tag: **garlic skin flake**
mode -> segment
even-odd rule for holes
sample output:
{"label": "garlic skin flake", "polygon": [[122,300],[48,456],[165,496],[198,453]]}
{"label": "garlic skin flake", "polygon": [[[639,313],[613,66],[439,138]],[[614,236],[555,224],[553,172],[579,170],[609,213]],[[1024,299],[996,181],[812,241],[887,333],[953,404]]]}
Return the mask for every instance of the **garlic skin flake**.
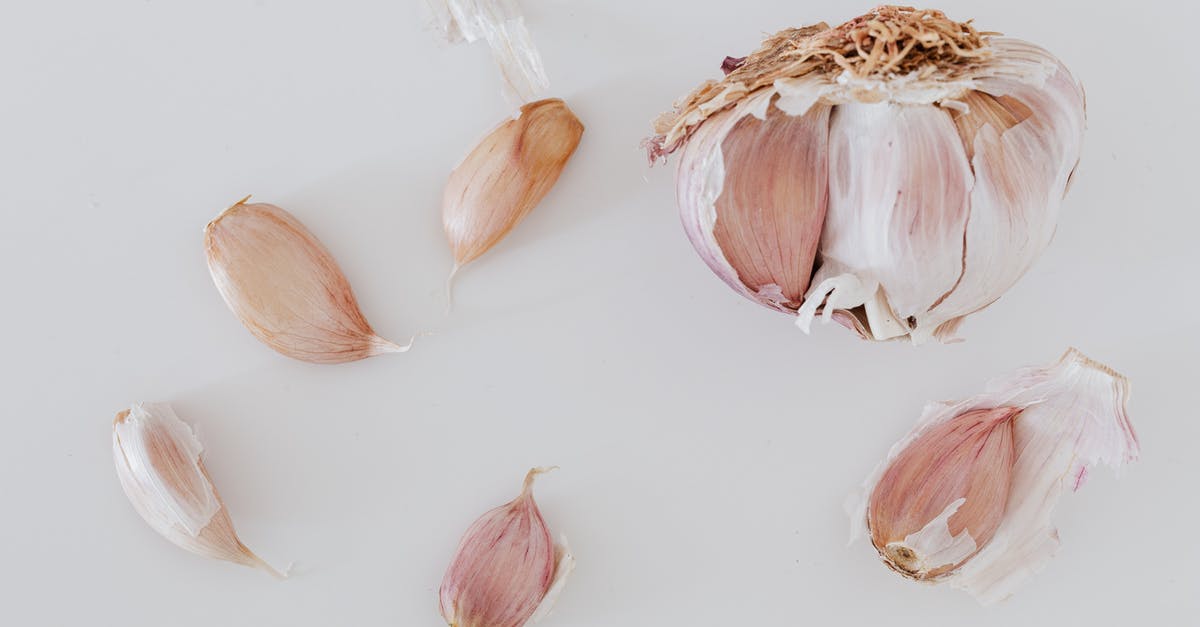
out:
{"label": "garlic skin flake", "polygon": [[861,492],[848,503],[852,539],[868,536],[887,566],[912,579],[948,584],[967,591],[985,605],[1009,597],[1026,578],[1042,569],[1058,548],[1059,538],[1050,516],[1064,490],[1079,490],[1091,467],[1102,463],[1117,468],[1138,458],[1139,444],[1125,411],[1130,383],[1114,371],[1070,348],[1055,365],[1026,368],[991,382],[984,393],[958,402],[930,404],[912,432],[895,446],[862,486]]}
{"label": "garlic skin flake", "polygon": [[425,0],[433,16],[433,25],[442,40],[448,43],[473,42],[482,39],[487,41],[505,83],[506,91],[510,98],[522,103],[531,101],[547,90],[549,84],[540,55],[533,43],[516,0]]}
{"label": "garlic skin flake", "polygon": [[398,345],[377,335],[363,315],[348,281],[332,256],[316,237],[293,216],[279,207],[263,203],[246,204],[247,197],[222,213],[205,227],[204,237],[208,266],[216,287],[231,310],[254,336],[281,354],[307,362],[328,364],[349,362],[376,355],[408,351],[410,345]]}
{"label": "garlic skin flake", "polygon": [[179,547],[196,554],[263,570],[278,578],[285,577],[244,546],[238,538],[229,515],[204,466],[201,456],[203,448],[192,429],[165,403],[137,403],[119,413],[113,423],[113,452],[117,475],[123,490],[136,511],[154,530]]}
{"label": "garlic skin flake", "polygon": [[1054,56],[1033,44],[978,31],[968,23],[953,22],[940,12],[884,6],[835,28],[823,24],[778,32],[747,58],[726,58],[724,80],[706,82],[655,123],[657,135],[648,142],[652,161],[681,150],[676,178],[677,202],[687,235],[702,258],[719,277],[748,299],[793,316],[806,333],[815,317],[837,321],[871,340],[952,341],[963,318],[997,301],[1028,269],[1052,239],[1061,203],[1080,157],[1085,121],[1083,88]]}
{"label": "garlic skin flake", "polygon": [[441,614],[451,627],[518,627],[535,622],[548,614],[574,566],[574,558],[567,548],[565,538],[557,546],[534,500],[531,489],[535,477],[550,468],[533,468],[526,476],[521,493],[515,500],[489,511],[474,522],[464,535],[439,590]]}
{"label": "garlic skin flake", "polygon": [[477,258],[497,243],[536,206],[551,189],[579,144],[584,127],[561,99],[546,99],[523,105],[517,118],[505,121],[488,134],[451,173],[443,194],[443,226],[454,256],[454,266],[451,277],[463,266]]}

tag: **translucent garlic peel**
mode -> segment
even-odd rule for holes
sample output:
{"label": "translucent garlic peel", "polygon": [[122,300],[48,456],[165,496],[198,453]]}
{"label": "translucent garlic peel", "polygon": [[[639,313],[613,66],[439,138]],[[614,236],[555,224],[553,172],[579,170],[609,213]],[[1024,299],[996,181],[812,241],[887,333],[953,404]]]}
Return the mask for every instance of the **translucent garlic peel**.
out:
{"label": "translucent garlic peel", "polygon": [[[1052,238],[1063,196],[1079,159],[1085,121],[1083,90],[1057,59],[1036,45],[976,31],[936,12],[884,6],[834,29],[824,25],[781,31],[750,56],[737,62],[723,80],[702,85],[655,125],[660,134],[649,143],[652,159],[680,149],[676,196],[689,239],[711,269],[738,292],[763,305],[797,316],[796,324],[807,332],[814,318],[836,319],[870,338],[953,341],[964,317],[993,303],[1026,272]],[[780,256],[780,266],[817,268],[800,303],[784,289],[764,289],[752,272],[740,280],[734,268],[741,254],[709,233],[722,214],[758,211],[753,201],[735,211],[713,202],[737,171],[768,170],[778,159],[779,150],[743,150],[732,168],[722,146],[745,116],[769,119],[774,111],[801,118],[823,109],[829,110],[828,155],[813,155],[791,186],[816,193],[826,182],[803,179],[812,172],[828,170],[828,203],[814,259],[807,258],[813,238],[788,232],[789,225],[756,224],[744,242],[788,242],[761,250],[761,257]],[[788,190],[779,197],[801,198],[804,194]],[[797,150],[814,144],[796,141]],[[770,187],[787,189],[776,180]]]}
{"label": "translucent garlic peel", "polygon": [[311,363],[342,363],[381,354],[407,351],[409,347],[395,344],[377,335],[363,315],[348,281],[332,256],[320,241],[293,216],[279,207],[263,203],[247,204],[244,199],[211,221],[205,229],[205,246],[210,273],[225,302],[249,331],[261,341],[282,354]]}
{"label": "translucent garlic peel", "polygon": [[453,627],[520,627],[547,615],[574,566],[574,557],[566,547],[565,538],[561,545],[555,545],[531,493],[533,478],[549,469],[535,467],[527,475],[520,495],[514,500],[483,514],[465,533],[443,580],[439,593],[442,617]]}
{"label": "translucent garlic peel", "polygon": [[456,271],[489,250],[512,230],[550,191],[578,146],[585,127],[561,99],[546,99],[522,106],[519,117],[502,123],[488,134],[451,173],[444,190],[442,211],[443,227],[452,250]]}
{"label": "translucent garlic peel", "polygon": [[448,43],[473,42],[482,39],[487,41],[505,84],[507,93],[520,102],[530,102],[546,91],[549,82],[539,54],[533,43],[516,0],[427,0],[439,35]]}
{"label": "translucent garlic peel", "polygon": [[113,452],[117,475],[123,490],[134,508],[150,527],[177,546],[196,554],[264,570],[276,577],[284,577],[246,547],[237,536],[229,516],[201,459],[203,448],[190,427],[176,415],[170,405],[163,403],[137,403],[118,414],[113,425]]}
{"label": "translucent garlic peel", "polygon": [[974,556],[940,580],[970,593],[986,605],[1009,597],[1026,578],[1042,569],[1059,546],[1058,533],[1051,520],[1053,510],[1065,489],[1078,489],[1089,468],[1102,463],[1117,468],[1138,458],[1139,444],[1125,411],[1130,383],[1122,376],[1071,348],[1058,362],[1046,367],[1029,367],[991,382],[984,393],[959,402],[929,404],[914,430],[890,450],[887,459],[869,476],[858,496],[848,502],[852,540],[866,535],[868,499],[890,464],[924,433],[967,412],[998,407],[1020,408],[1013,424],[1015,458],[1003,517],[993,536]]}

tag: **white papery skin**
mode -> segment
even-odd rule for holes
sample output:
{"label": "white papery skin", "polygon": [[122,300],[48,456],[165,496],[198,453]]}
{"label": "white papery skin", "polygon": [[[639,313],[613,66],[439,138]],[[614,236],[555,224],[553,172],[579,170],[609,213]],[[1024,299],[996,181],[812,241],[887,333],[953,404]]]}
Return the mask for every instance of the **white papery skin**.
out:
{"label": "white papery skin", "polygon": [[487,41],[505,83],[507,93],[518,104],[533,101],[546,91],[549,84],[542,61],[526,27],[522,13],[515,0],[425,0],[433,16],[433,23],[442,39],[449,43],[472,42],[482,39]]}
{"label": "white papery skin", "polygon": [[201,456],[203,448],[190,426],[180,419],[169,405],[164,403],[136,403],[116,417],[113,426],[113,454],[118,478],[126,495],[136,511],[153,529],[173,543],[193,553],[264,570],[276,577],[284,577],[243,545],[236,535],[230,518],[204,466]]}
{"label": "white papery skin", "polygon": [[1026,578],[1042,570],[1059,546],[1059,535],[1050,517],[1064,491],[1080,489],[1090,467],[1101,464],[1117,468],[1138,458],[1139,444],[1125,411],[1130,388],[1127,379],[1072,348],[1053,366],[1024,368],[990,383],[985,393],[959,402],[930,404],[910,434],[891,448],[886,460],[879,464],[847,506],[851,519],[851,540],[867,536],[867,510],[869,497],[889,464],[926,430],[971,410],[1009,406],[1023,409],[1013,422],[1015,458],[1007,503],[1002,520],[991,540],[959,567],[936,581],[966,590],[983,604],[991,604],[1010,596]]}

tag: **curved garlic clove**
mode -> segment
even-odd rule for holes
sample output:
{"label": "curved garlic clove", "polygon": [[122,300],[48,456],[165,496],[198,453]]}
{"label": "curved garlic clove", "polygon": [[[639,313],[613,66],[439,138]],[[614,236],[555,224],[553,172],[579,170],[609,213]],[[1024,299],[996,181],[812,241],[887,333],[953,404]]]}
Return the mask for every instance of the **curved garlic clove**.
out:
{"label": "curved garlic clove", "polygon": [[526,475],[521,494],[514,500],[483,514],[465,533],[442,582],[439,593],[442,617],[453,627],[519,627],[546,614],[574,565],[574,558],[564,545],[556,546],[535,502],[531,490],[535,476],[550,469],[534,468]]}
{"label": "curved garlic clove", "polygon": [[177,546],[196,554],[264,570],[277,577],[284,577],[241,543],[233,527],[232,522],[201,460],[202,447],[191,428],[177,416],[169,405],[164,403],[135,403],[131,408],[118,413],[113,425],[113,453],[117,474],[123,490],[136,511],[154,530]]}
{"label": "curved garlic clove", "polygon": [[481,255],[497,243],[539,203],[552,187],[579,143],[584,127],[561,99],[545,99],[522,106],[518,117],[504,122],[488,134],[452,172],[445,188],[443,200],[443,227],[452,249],[455,265],[452,274]]}
{"label": "curved garlic clove", "polygon": [[[972,184],[971,172],[956,127],[946,111],[931,105],[899,105],[885,102],[874,104],[848,103],[836,106],[830,128],[829,208],[820,245],[823,264],[800,312],[800,320],[810,319],[829,297],[835,300],[840,308],[851,308],[866,304],[867,300],[840,298],[833,294],[841,285],[834,279],[848,272],[861,280],[877,282],[887,306],[888,317],[906,324],[884,326],[879,319],[867,320],[877,340],[910,332],[922,324],[925,313],[956,286],[963,270],[963,234],[968,218],[968,197]],[[884,335],[880,330],[890,327],[893,331]]]}
{"label": "curved garlic clove", "polygon": [[[830,106],[815,106],[795,118],[775,107],[767,108],[763,100],[720,115],[727,117],[698,129],[705,137],[692,139],[680,161],[681,178],[679,204],[682,220],[692,243],[713,272],[747,297],[772,308],[790,312],[798,307],[808,287],[826,208],[826,153]],[[701,185],[699,193],[684,186]]]}
{"label": "curved garlic clove", "polygon": [[208,224],[205,229],[205,247],[211,275],[226,304],[253,335],[273,349],[287,356],[313,363],[343,363],[381,354],[407,351],[409,346],[400,346],[377,335],[361,312],[350,285],[332,256],[315,236],[290,214],[279,207],[263,203],[246,204],[244,198]]}
{"label": "curved garlic clove", "polygon": [[962,564],[990,540],[1001,520],[1007,500],[1015,453],[1013,445],[1013,419],[1021,410],[1011,407],[968,411],[923,432],[891,462],[872,492],[868,505],[867,518],[871,540],[886,562],[898,572],[917,579],[934,578]]}
{"label": "curved garlic clove", "polygon": [[[1041,570],[1057,549],[1059,538],[1050,516],[1064,490],[1080,488],[1090,467],[1103,463],[1117,468],[1137,458],[1139,445],[1126,413],[1129,383],[1120,375],[1071,348],[1055,365],[1023,369],[990,383],[985,393],[957,402],[930,404],[909,436],[891,448],[887,459],[866,480],[859,498],[850,503],[852,538],[868,534],[894,568],[911,576],[943,582],[965,590],[987,605],[1011,595],[1026,577]],[[967,464],[960,455],[973,449],[981,452],[975,461]],[[981,431],[967,438],[959,427],[971,427]],[[888,547],[900,533],[909,533],[899,545]],[[1015,454],[1010,465],[1006,453],[1010,445]],[[921,475],[934,482],[923,486]]]}

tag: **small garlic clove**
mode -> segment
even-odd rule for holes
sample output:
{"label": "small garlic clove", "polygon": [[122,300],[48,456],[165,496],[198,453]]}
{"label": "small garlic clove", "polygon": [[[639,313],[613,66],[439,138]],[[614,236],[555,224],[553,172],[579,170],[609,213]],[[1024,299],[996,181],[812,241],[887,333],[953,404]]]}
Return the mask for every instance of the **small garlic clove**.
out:
{"label": "small garlic clove", "polygon": [[177,546],[196,554],[264,570],[277,577],[284,577],[241,543],[233,527],[232,522],[201,459],[202,447],[191,428],[176,415],[170,405],[163,403],[137,403],[118,414],[113,425],[113,451],[117,474],[123,490],[136,511],[156,531]]}
{"label": "small garlic clove", "polygon": [[[1137,458],[1139,445],[1124,408],[1130,391],[1127,379],[1071,348],[1055,365],[1026,368],[991,382],[985,393],[957,402],[930,404],[910,435],[891,448],[887,459],[869,476],[857,498],[848,501],[852,538],[869,535],[885,556],[896,535],[908,532],[903,545],[923,547],[923,556],[944,551],[934,562],[956,563],[935,573],[940,566],[926,558],[923,570],[910,566],[918,561],[894,546],[892,566],[912,576],[924,571],[927,580],[943,582],[965,590],[986,605],[1007,598],[1028,576],[1041,570],[1056,550],[1060,539],[1050,517],[1064,490],[1080,488],[1090,467],[1103,463],[1117,468]],[[958,455],[976,446],[982,458],[965,465]],[[955,427],[964,425],[989,432],[968,437]],[[964,482],[952,490],[954,469],[942,466],[958,466]],[[1015,453],[1009,473],[1003,452],[1010,446]],[[923,468],[935,481],[926,487],[919,479]],[[965,550],[967,538],[977,545],[973,553]],[[1011,440],[1004,434],[1004,424],[1011,424]],[[1003,510],[997,525],[995,512]]]}
{"label": "small garlic clove", "polygon": [[720,158],[724,160],[725,178],[715,206],[716,218],[712,238],[741,283],[762,302],[776,308],[796,310],[807,291],[825,214],[827,194],[826,150],[831,106],[814,106],[803,115],[794,117],[775,107],[769,108],[764,120],[752,115],[741,118],[720,143]]}
{"label": "small garlic clove", "polygon": [[574,558],[564,545],[556,546],[532,496],[532,483],[537,475],[550,469],[533,468],[526,476],[521,494],[513,501],[489,511],[473,523],[464,535],[441,584],[439,595],[442,617],[453,627],[518,627],[546,614],[574,565]]}
{"label": "small garlic clove", "polygon": [[1013,446],[1013,419],[1021,410],[1009,407],[969,411],[924,431],[891,462],[871,494],[867,514],[872,542],[885,561],[898,572],[917,579],[936,578],[961,564],[991,539],[1004,513],[1015,454]]}
{"label": "small garlic clove", "polygon": [[[799,314],[805,325],[820,306],[830,312],[830,298],[845,308],[863,305],[868,301],[848,302],[835,294],[840,284],[830,281],[848,272],[863,282],[878,282],[890,314],[903,323],[884,333],[883,320],[868,320],[875,339],[889,339],[921,326],[927,311],[955,287],[963,271],[963,234],[968,218],[972,175],[959,134],[948,112],[932,105],[899,105],[885,102],[872,104],[847,103],[836,106],[830,123],[829,154],[829,207],[820,246],[823,264]],[[831,261],[840,268],[837,275],[824,266]]]}
{"label": "small garlic clove", "polygon": [[398,345],[378,336],[362,314],[350,285],[332,256],[316,237],[289,213],[273,205],[262,203],[246,204],[244,199],[211,221],[205,229],[205,247],[211,275],[226,304],[253,335],[276,351],[293,358],[314,363],[343,363],[381,354],[407,351],[409,347]]}
{"label": "small garlic clove", "polygon": [[522,106],[518,117],[504,122],[488,134],[452,172],[445,188],[443,200],[443,226],[454,255],[455,271],[480,256],[498,242],[538,204],[554,185],[579,143],[584,127],[561,99],[545,99]]}

